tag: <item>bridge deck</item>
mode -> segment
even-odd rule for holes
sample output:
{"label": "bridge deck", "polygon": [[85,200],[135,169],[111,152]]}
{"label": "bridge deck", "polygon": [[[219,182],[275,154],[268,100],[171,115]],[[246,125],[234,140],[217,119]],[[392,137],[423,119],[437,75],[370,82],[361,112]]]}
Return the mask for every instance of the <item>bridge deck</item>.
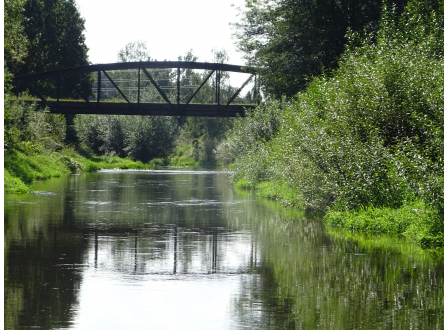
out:
{"label": "bridge deck", "polygon": [[[110,102],[93,102],[59,101],[51,102],[50,113],[73,114],[99,114],[122,115],[134,115],[179,116],[193,116],[216,117],[231,117],[244,116],[244,109],[254,108],[256,105],[235,105],[231,104],[227,106],[214,104],[182,104],[150,103],[138,103]],[[45,102],[39,101],[38,104],[44,106]]]}

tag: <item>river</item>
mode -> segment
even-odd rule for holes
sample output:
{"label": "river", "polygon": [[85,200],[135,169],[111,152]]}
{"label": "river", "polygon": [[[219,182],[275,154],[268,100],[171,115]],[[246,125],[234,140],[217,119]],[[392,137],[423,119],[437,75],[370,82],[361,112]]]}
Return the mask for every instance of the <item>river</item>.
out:
{"label": "river", "polygon": [[237,191],[229,184],[227,174],[216,171],[163,170],[156,171],[108,170],[34,182],[33,193],[25,195],[5,195],[4,212],[4,304],[5,329],[323,329],[443,329],[443,254],[421,251],[404,237],[359,233],[325,226],[322,220],[315,216],[280,206],[274,202],[257,199],[252,193]]}

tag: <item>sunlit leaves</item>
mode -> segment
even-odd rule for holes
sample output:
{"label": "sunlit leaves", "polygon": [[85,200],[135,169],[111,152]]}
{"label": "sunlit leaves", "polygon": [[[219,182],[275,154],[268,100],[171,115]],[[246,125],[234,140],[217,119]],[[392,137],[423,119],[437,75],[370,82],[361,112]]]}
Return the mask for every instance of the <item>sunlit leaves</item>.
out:
{"label": "sunlit leaves", "polygon": [[322,211],[328,207],[343,210],[355,210],[365,206],[397,208],[416,198],[425,200],[425,206],[443,214],[443,63],[438,45],[442,44],[441,16],[439,12],[426,11],[424,15],[414,10],[418,4],[413,0],[399,20],[396,13],[385,12],[376,40],[370,34],[364,40],[355,34],[349,34],[350,44],[340,63],[340,69],[328,77],[315,78],[308,86],[306,91],[295,96],[293,102],[269,102],[242,121],[231,131],[225,144],[227,155],[233,155],[233,163],[230,167],[235,181],[242,180],[249,186],[256,187],[261,181],[287,182],[290,190],[300,195],[301,206]]}
{"label": "sunlit leaves", "polygon": [[14,70],[18,64],[22,63],[24,57],[27,51],[27,40],[23,31],[23,27],[21,24],[23,17],[24,6],[25,0],[4,0],[4,60],[6,65],[10,71],[14,71]]}

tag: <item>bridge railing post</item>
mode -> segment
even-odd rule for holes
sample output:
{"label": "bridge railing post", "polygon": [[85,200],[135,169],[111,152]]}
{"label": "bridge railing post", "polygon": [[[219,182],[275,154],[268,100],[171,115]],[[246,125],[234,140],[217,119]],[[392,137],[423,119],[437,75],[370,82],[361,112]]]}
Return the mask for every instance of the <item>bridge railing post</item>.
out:
{"label": "bridge railing post", "polygon": [[221,74],[221,70],[217,70],[216,73],[216,102],[218,106],[218,112],[220,108],[220,86]]}
{"label": "bridge railing post", "polygon": [[140,102],[140,79],[141,69],[139,66],[138,71],[138,80],[137,95],[137,102],[139,108]]}
{"label": "bridge railing post", "polygon": [[101,70],[98,70],[97,77],[98,77],[97,80],[97,103],[99,107],[99,103],[101,99]]}
{"label": "bridge railing post", "polygon": [[177,101],[178,109],[180,109],[179,105],[180,103],[180,67],[178,67],[177,70]]}

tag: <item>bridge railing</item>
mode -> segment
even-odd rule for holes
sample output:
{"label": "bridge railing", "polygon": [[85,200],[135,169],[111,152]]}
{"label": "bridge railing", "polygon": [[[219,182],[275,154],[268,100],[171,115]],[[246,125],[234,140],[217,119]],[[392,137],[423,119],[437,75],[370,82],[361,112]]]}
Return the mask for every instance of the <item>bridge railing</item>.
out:
{"label": "bridge railing", "polygon": [[[41,103],[49,107],[51,112],[60,113],[94,113],[160,115],[235,116],[244,114],[244,107],[249,108],[258,103],[260,93],[255,69],[227,64],[177,61],[179,62],[130,62],[94,65],[83,67],[63,69],[14,78],[17,93],[26,88],[34,95],[40,98]],[[235,75],[243,76],[238,87],[232,86],[231,82]]]}

